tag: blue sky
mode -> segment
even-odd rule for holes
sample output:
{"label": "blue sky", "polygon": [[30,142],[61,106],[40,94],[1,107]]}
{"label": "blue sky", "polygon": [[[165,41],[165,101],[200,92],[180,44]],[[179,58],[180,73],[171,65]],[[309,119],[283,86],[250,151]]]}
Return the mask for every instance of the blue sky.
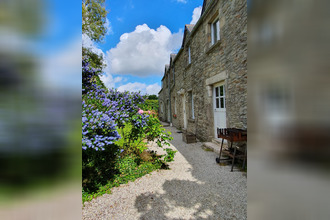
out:
{"label": "blue sky", "polygon": [[121,91],[125,90],[134,91],[140,90],[144,93],[153,94],[157,94],[160,88],[161,80],[165,66],[169,61],[170,52],[176,52],[181,47],[184,28],[184,25],[192,23],[192,16],[199,17],[203,0],[117,0],[111,1],[106,1],[106,8],[109,12],[108,17],[108,21],[109,32],[103,43],[96,44],[91,42],[83,36],[84,46],[88,45],[93,48],[96,52],[104,54],[106,62],[108,66],[105,70],[105,74],[101,78],[107,87],[114,87]]}
{"label": "blue sky", "polygon": [[[29,34],[26,34],[14,26],[10,25],[3,30],[0,25],[1,36],[1,48],[9,47],[10,50],[17,50],[18,53],[26,54],[34,58],[36,74],[35,80],[41,87],[45,87],[48,91],[62,92],[66,94],[68,90],[73,91],[72,95],[77,95],[81,96],[81,46],[82,42],[81,35],[82,33],[81,28],[82,18],[81,14],[82,8],[80,1],[48,0],[38,2],[38,7],[33,7],[30,12],[35,14],[39,18],[41,22],[37,27],[37,31]],[[19,15],[21,9],[19,7],[15,8],[16,3],[13,3],[8,14],[19,14],[13,23],[22,22],[21,26],[26,24]],[[28,0],[26,5],[32,4]]]}

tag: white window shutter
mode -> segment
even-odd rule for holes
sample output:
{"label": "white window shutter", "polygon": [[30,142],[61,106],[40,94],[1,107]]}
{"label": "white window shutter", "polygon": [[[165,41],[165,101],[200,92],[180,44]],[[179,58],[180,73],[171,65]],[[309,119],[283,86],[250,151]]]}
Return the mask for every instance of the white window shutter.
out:
{"label": "white window shutter", "polygon": [[192,103],[192,119],[196,118],[194,116],[194,105],[193,94],[191,95],[192,101],[191,99]]}
{"label": "white window shutter", "polygon": [[217,33],[217,40],[220,40],[220,24],[219,19],[216,24],[217,30],[216,29]]}
{"label": "white window shutter", "polygon": [[215,39],[214,38],[214,28],[212,24],[211,27],[211,44],[214,44]]}
{"label": "white window shutter", "polygon": [[191,62],[191,51],[189,46],[188,51],[189,58],[188,56],[189,65]]}

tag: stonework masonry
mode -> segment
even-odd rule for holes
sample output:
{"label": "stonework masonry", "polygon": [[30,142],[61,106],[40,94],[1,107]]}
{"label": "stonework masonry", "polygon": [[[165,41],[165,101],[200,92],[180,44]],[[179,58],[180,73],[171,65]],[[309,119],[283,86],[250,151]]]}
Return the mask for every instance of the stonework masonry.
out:
{"label": "stonework masonry", "polygon": [[[169,122],[179,129],[184,129],[188,132],[195,134],[200,141],[211,141],[215,136],[215,130],[218,124],[223,120],[226,127],[231,127],[247,129],[247,8],[246,1],[242,0],[209,0],[204,2],[201,16],[196,25],[186,25],[182,47],[176,55],[170,54],[170,64],[165,66],[164,76],[162,80],[162,88],[159,94],[159,116],[161,120]],[[216,114],[217,108],[215,90],[219,83],[225,86],[225,108],[219,109],[225,111],[225,116],[218,120]]]}

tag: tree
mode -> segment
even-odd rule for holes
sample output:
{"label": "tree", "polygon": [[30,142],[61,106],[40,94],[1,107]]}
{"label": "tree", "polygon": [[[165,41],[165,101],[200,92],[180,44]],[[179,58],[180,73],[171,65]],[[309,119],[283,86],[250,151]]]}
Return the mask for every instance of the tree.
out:
{"label": "tree", "polygon": [[105,0],[82,0],[82,33],[87,35],[88,36],[94,41],[100,42],[104,37],[107,32],[107,27],[105,27],[107,12],[104,5]]}
{"label": "tree", "polygon": [[[82,0],[82,33],[87,35],[93,41],[100,42],[104,37],[107,31],[107,27],[105,26],[107,13],[106,9],[104,4],[105,0]],[[83,57],[88,57],[88,62],[90,67],[92,67],[101,71],[104,69],[105,65],[103,61],[103,56],[98,54],[94,53],[91,49],[82,47],[82,53]],[[106,88],[103,83],[100,79],[98,74],[94,76],[93,75],[92,80],[98,85],[105,89]]]}
{"label": "tree", "polygon": [[148,98],[150,100],[158,100],[158,99],[157,95],[149,95]]}

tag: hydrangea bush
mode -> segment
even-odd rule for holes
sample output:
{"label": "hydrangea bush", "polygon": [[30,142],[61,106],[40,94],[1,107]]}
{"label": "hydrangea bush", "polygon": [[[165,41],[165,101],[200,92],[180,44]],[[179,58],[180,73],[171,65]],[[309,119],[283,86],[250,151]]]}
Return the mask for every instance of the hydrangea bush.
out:
{"label": "hydrangea bush", "polygon": [[132,123],[137,128],[142,128],[148,125],[146,121],[149,116],[138,113],[138,105],[144,102],[144,98],[138,93],[134,93],[126,92],[122,93],[112,89],[108,90],[96,84],[93,78],[102,72],[98,69],[94,68],[89,65],[88,58],[84,55],[82,64],[83,80],[83,88],[82,92],[83,96],[82,107],[82,149],[85,150],[91,148],[97,151],[106,149],[105,147],[113,145],[114,141],[118,140],[120,136],[117,131],[117,127],[123,127],[125,123]]}
{"label": "hydrangea bush", "polygon": [[169,145],[168,141],[171,139],[170,133],[166,133],[162,127],[156,114],[152,111],[144,111],[138,107],[145,103],[145,98],[140,93],[124,92],[119,92],[113,89],[107,89],[101,84],[98,76],[103,72],[99,69],[92,67],[92,63],[87,56],[83,56],[82,65],[82,127],[83,189],[91,192],[96,190],[105,184],[110,179],[117,175],[116,164],[124,159],[122,156],[133,154],[138,158],[140,153],[146,149],[146,140],[151,141],[156,141],[161,148],[165,144]]}

